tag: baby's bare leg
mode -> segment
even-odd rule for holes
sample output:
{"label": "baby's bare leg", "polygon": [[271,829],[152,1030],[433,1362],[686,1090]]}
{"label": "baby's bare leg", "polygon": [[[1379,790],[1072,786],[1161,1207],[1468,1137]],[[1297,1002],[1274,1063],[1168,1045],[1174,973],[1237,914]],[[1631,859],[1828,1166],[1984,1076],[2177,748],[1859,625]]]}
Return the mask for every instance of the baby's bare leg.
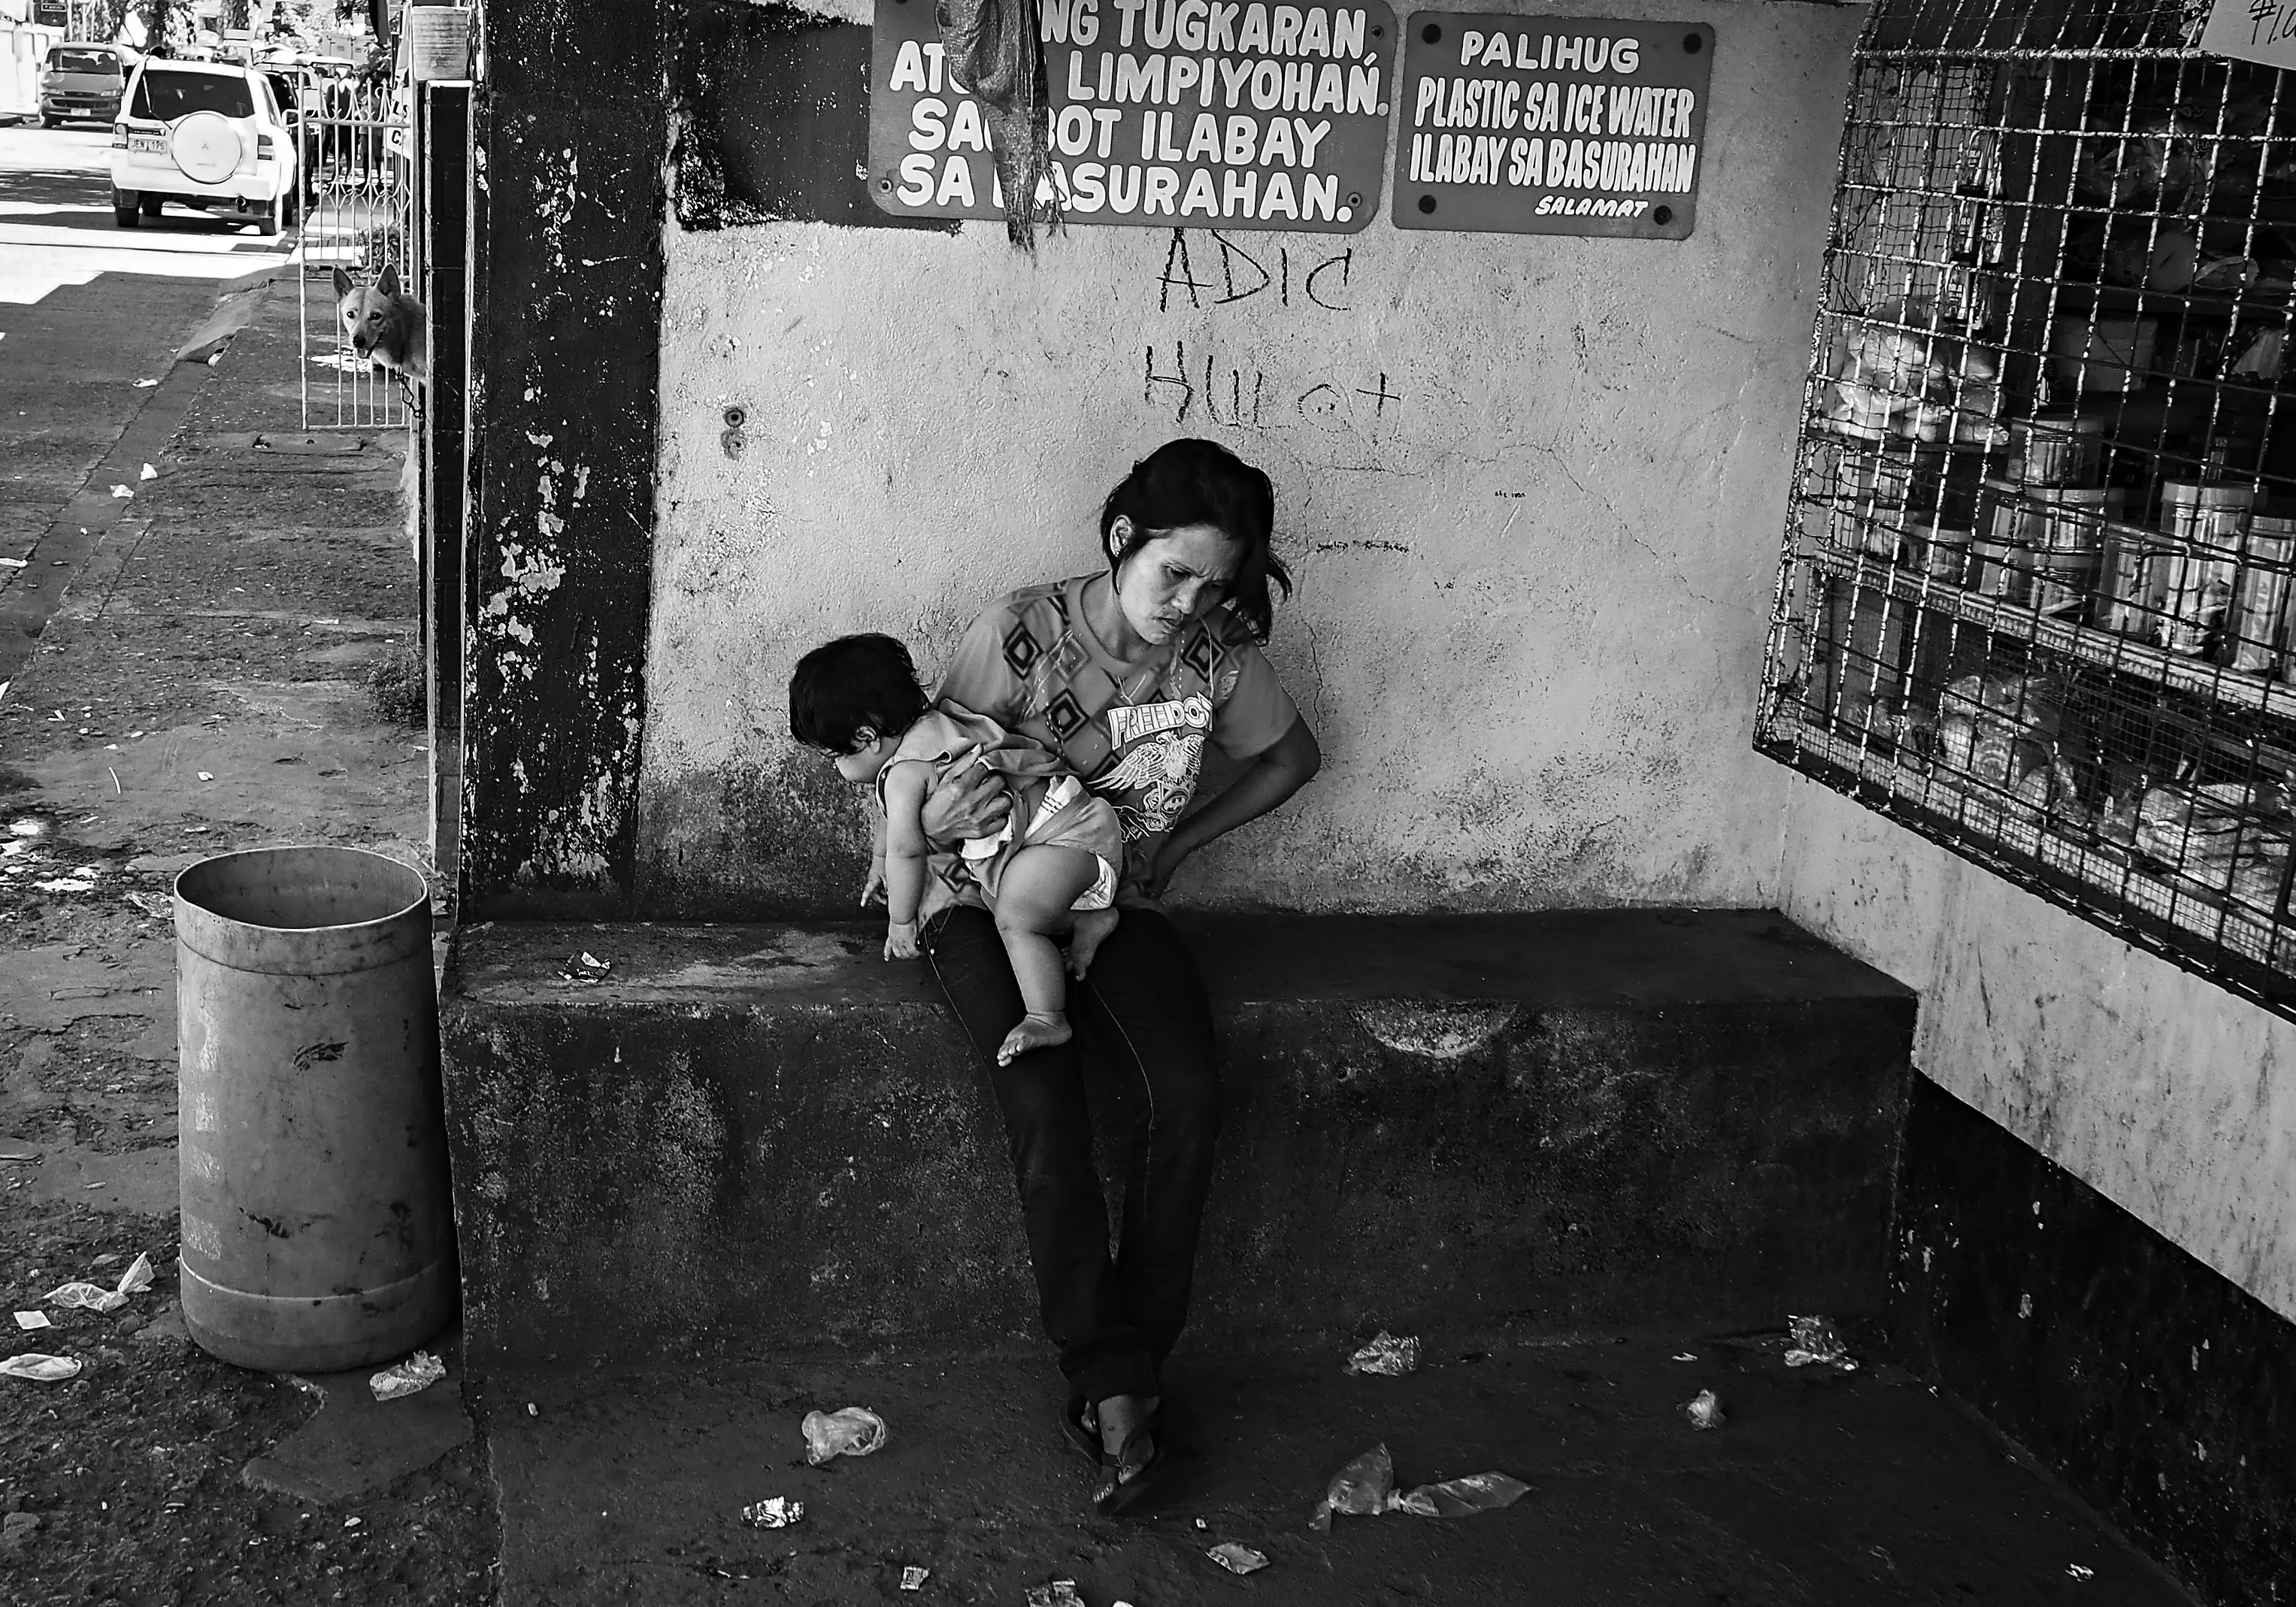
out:
{"label": "baby's bare leg", "polygon": [[1017,851],[1004,868],[994,902],[994,917],[1028,1012],[998,1047],[998,1064],[1007,1064],[1020,1054],[1067,1041],[1073,1035],[1065,1016],[1065,980],[1055,937],[1068,931],[1073,918],[1070,906],[1096,881],[1100,864],[1095,855],[1080,849],[1040,845]]}

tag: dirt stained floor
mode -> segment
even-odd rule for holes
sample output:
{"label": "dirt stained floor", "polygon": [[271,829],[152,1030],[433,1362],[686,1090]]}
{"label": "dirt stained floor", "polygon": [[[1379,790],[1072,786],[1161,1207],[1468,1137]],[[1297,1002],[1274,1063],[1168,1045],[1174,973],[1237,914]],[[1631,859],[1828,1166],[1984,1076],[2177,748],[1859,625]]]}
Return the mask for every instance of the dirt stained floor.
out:
{"label": "dirt stained floor", "polygon": [[[61,608],[0,703],[0,1287],[10,1311],[42,1312],[52,1325],[30,1331],[0,1316],[6,1352],[69,1355],[85,1370],[63,1383],[0,1380],[0,1602],[464,1603],[492,1599],[493,1500],[475,1443],[365,1499],[328,1505],[250,1486],[242,1468],[308,1420],[319,1403],[293,1382],[219,1364],[188,1341],[176,1302],[176,1007],[170,883],[179,869],[215,852],[295,840],[367,847],[427,868],[424,731],[389,716],[420,712],[391,670],[411,668],[418,589],[401,506],[402,430],[301,433],[295,281],[285,279],[215,366],[126,514],[76,574]],[[157,1282],[112,1315],[61,1308],[45,1297],[70,1279],[112,1283],[139,1253],[152,1258]],[[109,443],[91,437],[79,472],[94,468]]]}

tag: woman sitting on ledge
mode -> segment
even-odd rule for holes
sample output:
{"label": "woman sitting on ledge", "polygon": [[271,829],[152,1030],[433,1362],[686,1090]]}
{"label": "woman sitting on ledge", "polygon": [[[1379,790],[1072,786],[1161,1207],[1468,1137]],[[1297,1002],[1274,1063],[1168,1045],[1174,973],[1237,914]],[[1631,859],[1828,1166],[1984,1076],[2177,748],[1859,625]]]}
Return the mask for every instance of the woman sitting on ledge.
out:
{"label": "woman sitting on ledge", "polygon": [[[923,948],[940,986],[985,1058],[1004,1120],[1044,1323],[1069,1386],[1063,1428],[1099,1470],[1095,1505],[1109,1514],[1143,1500],[1168,1466],[1160,1370],[1185,1325],[1197,1240],[1220,1120],[1221,1092],[1207,997],[1192,956],[1156,901],[1194,850],[1281,805],[1316,774],[1322,758],[1315,738],[1260,650],[1271,626],[1270,581],[1288,594],[1288,577],[1270,552],[1275,496],[1267,476],[1212,442],[1168,442],[1137,463],[1105,500],[1099,523],[1104,565],[1092,573],[1020,590],[992,603],[969,628],[937,693],[1042,742],[1117,810],[1127,849],[1112,936],[1070,950],[1072,1040],[995,1064],[994,1054],[1025,1008],[989,911],[963,892],[923,932]],[[937,853],[995,829],[1006,807],[1002,782],[977,768],[953,770],[927,799],[921,819]],[[1116,1086],[1128,1128],[1123,1222],[1113,1259],[1083,1085],[1086,1058]],[[1206,740],[1245,767],[1231,785],[1191,812]]]}

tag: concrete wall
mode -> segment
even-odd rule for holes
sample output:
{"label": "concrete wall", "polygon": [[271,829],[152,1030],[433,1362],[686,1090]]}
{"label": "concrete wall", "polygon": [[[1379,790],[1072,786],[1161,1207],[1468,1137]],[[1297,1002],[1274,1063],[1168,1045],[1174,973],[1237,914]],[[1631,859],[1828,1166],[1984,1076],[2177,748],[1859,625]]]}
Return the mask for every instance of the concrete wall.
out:
{"label": "concrete wall", "polygon": [[[1281,551],[1300,584],[1270,652],[1326,749],[1326,771],[1291,808],[1200,857],[1177,889],[1184,901],[1313,909],[1509,908],[1655,902],[1740,906],[1770,901],[1785,778],[1747,748],[1835,157],[1849,51],[1863,11],[1721,4],[1697,12],[1717,29],[1706,162],[1694,237],[1678,243],[1398,232],[1382,218],[1354,237],[1076,226],[1024,257],[990,224],[947,234],[783,223],[668,236],[661,353],[661,451],[637,856],[639,907],[666,916],[804,914],[847,907],[863,873],[859,809],[821,762],[787,742],[783,686],[796,655],[825,635],[862,627],[898,632],[934,668],[980,604],[1011,586],[1093,568],[1096,503],[1135,456],[1174,434],[1208,434],[1267,468],[1278,486]],[[1278,283],[1222,304],[1257,275],[1223,250],[1249,253]],[[721,443],[729,405],[747,410],[740,455]],[[1615,13],[1672,20],[1682,8],[1660,4]]]}
{"label": "concrete wall", "polygon": [[1929,1077],[2284,1316],[2296,1316],[2296,1027],[2026,893],[1812,783],[1793,782],[1780,903],[1792,918],[1915,989],[1922,998],[1914,1062]]}

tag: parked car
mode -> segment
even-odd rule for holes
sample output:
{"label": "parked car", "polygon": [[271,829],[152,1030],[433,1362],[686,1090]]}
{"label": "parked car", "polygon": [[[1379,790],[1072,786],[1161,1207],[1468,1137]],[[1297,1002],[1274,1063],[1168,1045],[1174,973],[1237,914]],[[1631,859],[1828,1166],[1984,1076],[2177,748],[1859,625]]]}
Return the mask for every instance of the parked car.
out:
{"label": "parked car", "polygon": [[45,127],[69,120],[92,120],[108,123],[117,119],[129,63],[124,52],[116,46],[94,43],[63,43],[49,49],[38,80],[38,121]]}
{"label": "parked car", "polygon": [[267,75],[247,66],[146,59],[131,77],[111,143],[111,170],[115,221],[119,227],[136,227],[140,217],[156,217],[168,199],[206,210],[256,218],[275,234],[298,215],[299,168],[292,111],[281,109]]}

